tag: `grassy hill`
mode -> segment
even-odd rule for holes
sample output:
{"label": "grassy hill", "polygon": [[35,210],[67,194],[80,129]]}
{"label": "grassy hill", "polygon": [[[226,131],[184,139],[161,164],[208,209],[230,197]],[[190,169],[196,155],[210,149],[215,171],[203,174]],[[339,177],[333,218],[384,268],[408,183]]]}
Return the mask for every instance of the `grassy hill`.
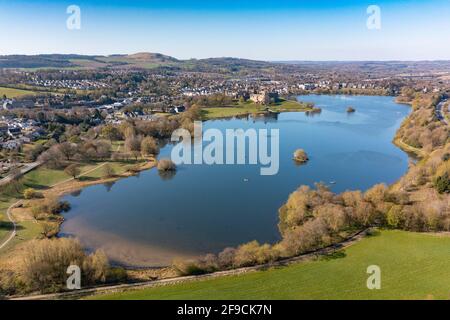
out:
{"label": "grassy hill", "polygon": [[167,66],[176,64],[178,60],[172,57],[165,55],[157,53],[151,53],[144,52],[140,53],[126,55],[113,55],[105,57],[97,57],[95,61],[100,61],[105,63],[109,67],[137,68],[149,69],[161,66]]}
{"label": "grassy hill", "polygon": [[58,54],[23,55],[0,55],[0,68],[20,68],[32,71],[40,69],[64,69],[71,70],[105,68],[123,69],[132,68],[150,69],[159,68],[166,68],[172,70],[179,70],[201,72],[226,73],[238,74],[242,76],[256,74],[268,74],[300,72],[316,72],[322,70],[349,73],[361,72],[369,74],[373,77],[385,77],[391,75],[396,76],[400,74],[405,75],[412,73],[429,73],[439,75],[450,71],[450,61],[391,61],[387,62],[373,61],[354,61],[350,62],[334,61],[261,61],[229,57],[218,57],[214,58],[181,60],[159,53],[142,52],[133,54],[115,54],[106,56],[100,55]]}
{"label": "grassy hill", "polygon": [[203,72],[230,70],[237,71],[249,68],[254,68],[259,69],[271,64],[266,62],[232,58],[220,58],[181,60],[159,53],[142,52],[133,54],[117,54],[106,56],[97,56],[66,54],[23,55],[8,55],[0,56],[0,68],[20,68],[29,70],[46,69],[73,69],[120,68],[125,69],[132,68],[151,69],[161,67],[178,68],[188,70],[205,71]]}
{"label": "grassy hill", "polygon": [[[334,256],[265,271],[254,272],[238,276],[230,276],[214,279],[99,296],[93,297],[99,299],[450,299],[450,236],[442,236],[399,231],[383,231],[376,235],[366,238]],[[368,265],[378,265],[381,269],[381,290],[370,290],[365,286],[368,276],[366,272]]]}
{"label": "grassy hill", "polygon": [[175,64],[179,61],[175,58],[158,53],[135,53],[137,54],[123,55],[97,56],[75,55],[53,54],[55,55],[36,55],[32,56],[18,55],[0,56],[0,68],[7,68],[42,69],[52,69],[56,68],[60,69],[101,68],[115,68],[119,67],[128,68],[151,68],[159,66],[167,66]]}

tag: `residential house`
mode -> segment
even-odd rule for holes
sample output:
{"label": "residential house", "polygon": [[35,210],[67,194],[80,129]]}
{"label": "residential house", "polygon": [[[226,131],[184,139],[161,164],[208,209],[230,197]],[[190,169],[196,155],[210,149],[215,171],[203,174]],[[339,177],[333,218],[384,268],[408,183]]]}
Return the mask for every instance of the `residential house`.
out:
{"label": "residential house", "polygon": [[13,138],[17,137],[21,134],[21,130],[22,131],[20,127],[16,126],[14,127],[9,127],[8,130],[9,135]]}

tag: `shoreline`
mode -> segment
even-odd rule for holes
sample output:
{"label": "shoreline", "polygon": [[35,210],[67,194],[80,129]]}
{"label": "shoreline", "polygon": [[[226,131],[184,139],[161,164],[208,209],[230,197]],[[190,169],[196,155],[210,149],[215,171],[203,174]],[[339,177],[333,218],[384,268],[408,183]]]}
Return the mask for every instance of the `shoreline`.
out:
{"label": "shoreline", "polygon": [[[161,270],[166,270],[171,268],[171,264],[160,266],[147,266],[129,265],[125,263],[115,263],[111,265],[115,267],[120,267],[128,271],[144,272],[145,271],[153,272],[157,272]],[[256,114],[256,115],[273,114],[273,112],[260,110],[262,111],[257,113],[253,112],[249,112],[245,114],[238,114],[220,117],[211,118],[202,120],[203,122],[227,119],[231,119],[250,116]],[[409,158],[414,156],[420,157],[420,155],[414,151],[406,149],[406,144],[403,143],[403,145],[397,142],[394,135],[393,142],[397,147],[408,155]],[[311,109],[295,110],[281,110],[277,113],[298,112],[306,112]],[[398,102],[395,96],[391,96],[394,98],[393,103],[411,106],[411,103],[406,103]],[[88,187],[88,186],[107,182],[109,181],[100,181],[80,187],[83,188]],[[406,171],[403,175],[399,177],[396,181],[387,186],[391,187],[395,185],[399,179],[400,179],[409,171]],[[61,194],[60,196],[78,190],[78,187]],[[319,94],[322,95],[330,96],[343,95],[349,95],[347,94]],[[373,95],[361,94],[358,96],[380,96],[378,95]],[[408,118],[410,114],[409,114],[404,117],[403,121]],[[122,177],[126,178],[133,175],[132,174]],[[140,171],[148,170],[144,168]],[[396,132],[400,129],[400,125]],[[316,92],[311,94],[316,95]],[[150,169],[154,166],[152,166],[147,169]],[[381,96],[385,98],[385,95]],[[223,107],[224,109],[229,107]],[[120,180],[118,179],[112,179],[115,180]]]}
{"label": "shoreline", "polygon": [[[59,182],[45,190],[41,191],[41,192],[44,197],[53,196],[60,198],[70,193],[86,188],[90,186],[113,182],[135,175],[135,173],[126,170],[125,172],[108,178],[99,178],[98,180],[90,181],[81,181],[73,178]],[[23,205],[25,200],[27,204],[29,204],[41,200],[41,199],[23,199],[19,199],[9,206],[6,212],[7,217],[14,227],[9,234],[4,238],[6,239],[1,245],[1,249],[6,249],[7,245],[17,236],[17,226],[19,226],[22,221],[17,221],[14,217],[14,209],[17,209],[19,205]],[[149,170],[156,166],[157,163],[156,158],[152,157],[139,164],[139,167],[137,173],[147,170]],[[54,237],[57,237],[60,232],[60,226],[65,220],[63,214],[59,214],[61,218],[58,222],[57,231]],[[77,177],[82,177],[86,172],[81,174]]]}
{"label": "shoreline", "polygon": [[[245,117],[251,115],[264,115],[277,114],[283,112],[305,112],[310,111],[314,108],[307,106],[304,102],[296,100],[290,100],[282,98],[279,102],[274,103],[266,105],[255,103],[251,103],[232,105],[217,107],[202,107],[202,121],[216,120],[225,119],[231,119],[235,117]],[[230,111],[231,109],[231,114],[221,115],[221,114],[215,116],[214,111],[222,111],[226,112]],[[295,107],[290,105],[295,104]]]}
{"label": "shoreline", "polygon": [[[47,196],[51,194],[59,198],[72,192],[92,186],[110,182],[114,182],[124,178],[130,177],[134,175],[134,172],[127,171],[123,173],[109,178],[100,178],[94,181],[78,181],[80,180],[62,181],[61,183],[51,187],[42,193]],[[131,266],[124,264],[117,264],[117,263],[111,266],[124,268],[128,272],[140,274],[135,278],[140,280],[150,277],[155,277],[158,279],[164,279],[164,276],[161,277],[161,273],[173,271],[170,264],[165,266]],[[152,158],[140,164],[138,173],[139,172],[152,169],[157,163],[156,158]],[[205,121],[211,121],[225,119],[230,119],[238,117],[247,117],[252,114],[256,114],[253,112],[249,112],[245,114],[239,114],[213,118],[202,120]],[[63,213],[62,218],[58,223],[56,236],[57,238],[61,230],[61,225],[65,221]],[[407,153],[408,153],[408,149],[404,147],[396,141],[394,136],[394,143],[398,148]],[[280,112],[304,112],[308,111],[307,109],[301,110],[291,110],[280,110]],[[270,113],[269,111],[262,111],[255,113],[260,115]],[[400,104],[411,105],[411,103],[406,103],[398,102],[396,98],[393,102]],[[327,96],[331,94],[323,94]],[[404,118],[409,118],[409,115]],[[394,182],[391,186],[395,185]]]}
{"label": "shoreline", "polygon": [[354,244],[360,241],[377,229],[371,228],[367,228],[355,232],[340,242],[321,248],[307,252],[301,254],[293,257],[285,258],[273,262],[246,267],[237,268],[198,275],[182,276],[178,276],[147,281],[135,282],[128,282],[120,284],[105,285],[101,286],[96,286],[73,292],[63,292],[51,294],[20,296],[12,296],[11,300],[33,299],[31,300],[53,299],[74,296],[78,297],[96,295],[103,291],[117,291],[135,288],[141,288],[179,283],[183,283],[189,281],[197,281],[202,279],[206,279],[243,274],[245,273],[263,270],[270,268],[286,266],[292,264],[311,260],[320,255],[332,254],[334,252],[345,249]]}
{"label": "shoreline", "polygon": [[[114,182],[126,178],[130,177],[135,175],[135,173],[128,171],[124,172],[124,173],[107,178],[100,178],[99,180],[89,181],[80,181],[77,179],[72,179],[66,182],[63,181],[60,185],[58,184],[42,192],[45,195],[56,190],[56,196],[61,197],[68,194],[90,186],[107,183],[110,182]],[[136,171],[136,173],[151,169],[156,166],[157,162],[155,158],[150,158],[152,159],[147,159],[144,163],[139,166],[139,170]],[[73,185],[65,186],[66,183],[72,183],[77,181],[77,185]]]}
{"label": "shoreline", "polygon": [[[169,266],[162,266],[148,267],[150,266],[137,267],[115,264],[114,266],[122,267],[130,276],[130,280],[124,283],[114,284],[104,286],[96,286],[85,290],[93,294],[99,293],[114,288],[143,288],[147,286],[156,286],[160,283],[174,283],[181,282],[185,279],[190,278],[194,279],[211,276],[216,277],[224,276],[229,272],[239,272],[242,268],[232,269],[222,272],[217,272],[198,277],[173,275],[173,269]],[[57,191],[58,198],[67,194],[91,186],[114,181],[133,176],[132,172],[127,171],[123,173],[110,178],[103,178],[93,181],[76,181],[75,185],[72,181],[63,181],[60,186],[52,187],[44,191],[45,194]],[[392,141],[399,149],[408,154],[414,154],[421,158],[423,150],[413,148],[402,141],[396,136],[401,126],[396,130],[396,134]],[[21,299],[41,299],[38,297],[48,298],[55,297],[63,297],[66,295],[72,295],[75,293],[61,293],[53,295],[27,296],[14,297]],[[138,172],[152,169],[158,161],[154,158],[140,164]],[[273,266],[289,261],[298,262],[303,261],[302,257],[311,253],[306,253],[298,256],[283,259],[271,264]],[[348,238],[340,242],[330,245],[338,247],[349,240]],[[395,103],[407,105],[411,106],[411,103],[405,103],[394,100]],[[266,264],[262,265],[256,265],[249,268],[263,268]],[[317,254],[328,247],[313,251]],[[438,233],[435,235],[448,236],[448,233]],[[392,188],[399,180],[387,186]],[[208,121],[219,120],[218,118],[203,120]],[[405,121],[410,117],[411,113],[402,120]],[[224,117],[225,118],[233,118],[237,116],[235,115]],[[398,178],[400,179],[408,173],[410,169],[408,169],[405,174]],[[286,110],[286,112],[299,112],[294,110]],[[360,230],[357,234],[362,233],[368,230]],[[350,238],[354,238],[355,234],[354,233]],[[58,227],[64,222],[63,220]],[[434,235],[436,233],[429,233]]]}
{"label": "shoreline", "polygon": [[[139,166],[138,171],[134,172],[127,171],[121,174],[112,177],[106,178],[100,178],[99,180],[91,181],[81,181],[73,179],[69,181],[65,182],[64,181],[59,185],[57,185],[43,192],[46,197],[49,193],[56,197],[60,198],[70,193],[78,191],[94,185],[104,184],[110,182],[115,182],[120,180],[126,178],[133,176],[137,173],[152,169],[156,166],[157,162],[155,158],[153,158],[148,160]],[[61,213],[62,220],[58,222],[58,229],[54,237],[59,237],[59,233],[61,232],[61,226],[64,222],[65,218],[63,213]],[[65,186],[66,183],[69,183],[69,186]],[[73,182],[79,182],[74,185]]]}

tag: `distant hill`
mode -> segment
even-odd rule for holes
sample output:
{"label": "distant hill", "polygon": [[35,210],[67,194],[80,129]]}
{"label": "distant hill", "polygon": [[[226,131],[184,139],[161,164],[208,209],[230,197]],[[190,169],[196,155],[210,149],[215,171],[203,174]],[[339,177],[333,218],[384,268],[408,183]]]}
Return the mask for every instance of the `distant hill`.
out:
{"label": "distant hill", "polygon": [[23,55],[16,55],[0,56],[0,68],[48,69],[52,68],[59,69],[97,69],[101,68],[116,69],[146,69],[165,68],[173,70],[181,70],[201,72],[222,72],[244,73],[254,70],[258,70],[274,64],[268,62],[226,57],[201,59],[179,60],[173,57],[159,53],[140,52],[133,54],[117,54],[106,56],[98,56],[67,54]]}
{"label": "distant hill", "polygon": [[240,75],[252,75],[262,73],[269,74],[279,72],[310,72],[323,70],[329,72],[342,72],[350,74],[357,72],[365,72],[370,78],[397,75],[408,77],[412,74],[422,73],[440,75],[444,73],[450,73],[450,61],[275,61],[271,62],[227,57],[181,60],[159,53],[141,52],[133,54],[116,54],[107,56],[95,55],[60,54],[25,55],[8,55],[0,56],[0,68],[47,69],[98,69],[102,68],[109,69],[154,69],[159,68],[174,71],[191,71],[209,73],[230,73]]}
{"label": "distant hill", "polygon": [[14,55],[0,56],[0,68],[83,68],[115,68],[119,67],[130,68],[151,68],[163,65],[176,64],[179,60],[169,56],[158,53],[137,53],[135,54],[126,55],[94,56],[85,55],[63,54],[27,55]]}
{"label": "distant hill", "polygon": [[77,66],[70,61],[72,60],[90,60],[95,58],[91,56],[77,55],[69,54],[71,55],[57,54],[45,54],[41,55],[14,55],[0,56],[0,68],[63,68],[74,67]]}
{"label": "distant hill", "polygon": [[143,69],[172,65],[179,63],[180,61],[175,58],[165,55],[158,53],[152,53],[143,52],[139,53],[126,55],[119,54],[102,57],[96,57],[96,60],[106,63],[105,67],[124,68],[145,68]]}
{"label": "distant hill", "polygon": [[158,53],[154,53],[142,52],[140,53],[139,53],[127,55],[125,57],[130,60],[133,60],[141,62],[158,62],[162,63],[169,62],[176,62],[180,61],[173,57]]}

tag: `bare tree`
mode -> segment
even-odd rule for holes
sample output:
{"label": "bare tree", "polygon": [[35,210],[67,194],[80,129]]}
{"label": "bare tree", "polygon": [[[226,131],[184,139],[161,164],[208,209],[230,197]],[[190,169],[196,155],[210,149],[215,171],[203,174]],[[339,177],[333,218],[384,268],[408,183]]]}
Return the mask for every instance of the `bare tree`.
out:
{"label": "bare tree", "polygon": [[141,151],[143,155],[155,155],[159,153],[159,148],[157,144],[155,139],[151,137],[146,137],[142,140],[141,145]]}
{"label": "bare tree", "polygon": [[113,177],[115,175],[115,171],[113,167],[112,168],[111,164],[108,163],[103,166],[103,171],[104,177],[109,178],[109,177]]}
{"label": "bare tree", "polygon": [[80,174],[80,170],[78,165],[76,164],[71,164],[65,168],[64,171],[66,174],[71,176],[75,179]]}
{"label": "bare tree", "polygon": [[77,150],[76,145],[69,142],[65,142],[58,145],[58,149],[64,156],[68,161],[77,153]]}

